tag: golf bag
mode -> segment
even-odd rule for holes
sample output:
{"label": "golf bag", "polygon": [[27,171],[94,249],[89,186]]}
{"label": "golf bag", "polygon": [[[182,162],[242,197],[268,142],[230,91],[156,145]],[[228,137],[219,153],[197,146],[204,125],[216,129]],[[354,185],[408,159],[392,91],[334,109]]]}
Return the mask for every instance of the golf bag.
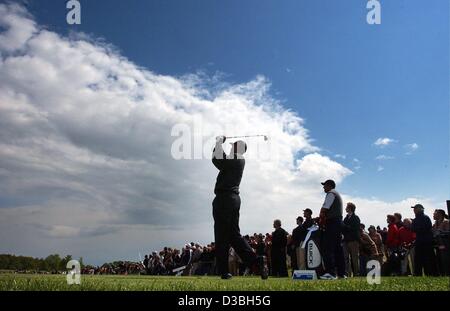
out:
{"label": "golf bag", "polygon": [[301,245],[302,248],[306,248],[304,253],[306,257],[305,260],[307,270],[315,270],[318,276],[324,273],[320,243],[321,245],[321,237],[322,233],[317,225],[314,225],[308,228],[308,232],[305,239]]}

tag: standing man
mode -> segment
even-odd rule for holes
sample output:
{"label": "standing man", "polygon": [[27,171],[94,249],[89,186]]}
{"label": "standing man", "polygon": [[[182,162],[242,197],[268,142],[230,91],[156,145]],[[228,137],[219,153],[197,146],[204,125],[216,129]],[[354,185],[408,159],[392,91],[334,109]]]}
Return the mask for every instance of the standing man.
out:
{"label": "standing man", "polygon": [[360,269],[359,259],[360,239],[360,235],[361,231],[360,226],[360,219],[355,213],[356,208],[355,204],[349,202],[346,206],[346,212],[347,214],[343,221],[344,251],[344,257],[345,259],[347,276],[352,276],[352,272],[354,277],[359,275]]}
{"label": "standing man", "polygon": [[302,245],[307,235],[308,231],[309,228],[314,225],[314,222],[312,218],[312,210],[308,208],[306,208],[303,212],[304,217],[304,221],[302,224],[299,239],[300,240],[299,245],[296,250],[297,258],[297,263],[300,270],[304,270],[307,268],[306,265],[306,252],[305,248],[302,248]]}
{"label": "standing man", "polygon": [[342,243],[342,227],[343,205],[340,194],[335,189],[336,185],[333,180],[326,180],[325,182],[321,183],[326,194],[325,200],[320,211],[319,222],[323,230],[323,244],[322,249],[325,268],[325,273],[319,278],[326,280],[331,280],[336,279],[337,275],[339,277],[345,278],[345,267]]}
{"label": "standing man", "polygon": [[273,224],[275,230],[272,234],[272,247],[271,251],[272,265],[272,276],[287,277],[288,275],[286,261],[286,255],[287,237],[288,233],[281,227],[281,220],[276,219]]}
{"label": "standing man", "polygon": [[[299,269],[300,265],[299,264],[300,258],[298,257],[298,253],[297,251],[300,247],[302,233],[302,229],[303,217],[299,216],[296,219],[297,227],[293,229],[292,234],[292,241],[291,245],[292,251],[290,252],[294,255],[291,258],[292,261],[291,266],[292,264],[292,269],[295,270]],[[295,262],[293,261],[295,258]]]}
{"label": "standing man", "polygon": [[411,231],[416,233],[414,266],[414,276],[422,276],[424,271],[426,276],[435,275],[435,271],[434,267],[435,261],[435,256],[433,248],[433,243],[432,224],[430,218],[424,214],[424,208],[421,204],[417,204],[411,208],[414,208],[415,217],[412,222]]}
{"label": "standing man", "polygon": [[216,255],[217,267],[222,279],[229,279],[233,276],[229,273],[228,263],[228,259],[230,244],[237,254],[243,261],[248,268],[258,263],[262,279],[267,279],[268,272],[264,264],[264,258],[258,258],[253,250],[245,239],[240,235],[239,220],[239,214],[241,202],[239,194],[239,187],[242,177],[245,165],[245,160],[243,156],[247,149],[247,144],[243,141],[239,141],[232,143],[232,147],[229,156],[224,153],[222,145],[226,140],[226,136],[220,136],[216,138],[216,144],[213,153],[212,162],[219,171],[216,182],[214,192],[216,196],[213,201],[214,232],[215,236]]}

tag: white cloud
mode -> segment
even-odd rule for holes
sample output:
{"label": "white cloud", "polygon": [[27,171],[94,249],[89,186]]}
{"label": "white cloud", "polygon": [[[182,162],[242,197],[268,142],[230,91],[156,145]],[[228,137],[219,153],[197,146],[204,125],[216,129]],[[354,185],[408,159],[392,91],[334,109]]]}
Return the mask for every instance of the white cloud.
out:
{"label": "white cloud", "polygon": [[394,143],[398,141],[395,140],[390,138],[386,138],[386,137],[384,138],[378,138],[374,143],[375,146],[380,147],[385,147]]}
{"label": "white cloud", "polygon": [[334,157],[337,158],[342,159],[346,159],[346,155],[340,154],[335,154]]}
{"label": "white cloud", "polygon": [[313,179],[318,182],[323,181],[327,179],[334,179],[338,184],[344,178],[352,173],[351,171],[340,164],[331,160],[331,159],[325,156],[321,155],[317,153],[313,153],[305,156],[300,160],[298,160],[298,166],[300,175]]}
{"label": "white cloud", "polygon": [[390,156],[389,156],[382,154],[383,155],[379,155],[374,159],[379,160],[391,160],[395,158],[396,157]]}
{"label": "white cloud", "polygon": [[380,165],[377,167],[377,171],[380,172],[384,170],[384,167]]}
{"label": "white cloud", "polygon": [[[0,38],[0,251],[39,256],[57,252],[83,256],[87,262],[121,258],[135,259],[135,254],[168,245],[178,246],[188,240],[206,242],[213,240],[211,208],[216,171],[209,160],[173,160],[170,155],[172,141],[171,128],[176,123],[193,124],[197,116],[203,119],[203,132],[193,134],[209,147],[214,136],[221,134],[226,125],[236,125],[238,134],[270,133],[271,142],[279,154],[277,158],[247,161],[241,188],[242,203],[241,226],[243,232],[270,232],[273,218],[281,218],[289,230],[295,225],[295,218],[304,206],[311,207],[317,213],[323,199],[321,180],[332,178],[339,183],[352,174],[351,170],[321,154],[319,148],[313,144],[301,117],[281,106],[270,94],[270,82],[262,75],[244,84],[230,85],[220,82],[211,86],[209,80],[194,74],[178,78],[160,75],[136,66],[109,47],[82,36],[67,38],[38,27],[20,6],[0,4],[0,23],[3,31]],[[365,208],[361,208],[361,217],[366,217]]]}
{"label": "white cloud", "polygon": [[411,154],[419,149],[419,145],[416,143],[410,143],[412,144],[408,144],[404,145],[404,147],[406,150],[406,155],[411,155]]}

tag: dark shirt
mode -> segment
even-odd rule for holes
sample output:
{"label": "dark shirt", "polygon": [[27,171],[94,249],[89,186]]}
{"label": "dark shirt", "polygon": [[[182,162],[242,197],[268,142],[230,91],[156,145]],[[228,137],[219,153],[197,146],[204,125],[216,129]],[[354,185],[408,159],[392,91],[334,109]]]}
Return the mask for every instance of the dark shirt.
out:
{"label": "dark shirt", "polygon": [[258,256],[262,256],[265,255],[265,246],[264,242],[259,242],[257,245],[256,249],[256,253]]}
{"label": "dark shirt", "polygon": [[432,230],[432,224],[430,218],[422,213],[417,215],[416,216],[412,221],[411,231],[412,231],[416,233],[416,242],[415,240],[416,245],[432,244],[433,237]]}
{"label": "dark shirt", "polygon": [[348,242],[355,241],[359,241],[360,237],[360,220],[358,216],[353,213],[350,217],[348,214],[347,214],[343,221],[343,227],[342,231],[344,236],[344,241]]}
{"label": "dark shirt", "polygon": [[293,245],[296,247],[299,247],[300,245],[302,234],[302,225],[298,225],[297,227],[293,229],[292,234]]}
{"label": "dark shirt", "polygon": [[294,245],[297,247],[300,246],[300,242],[304,241],[308,232],[308,230],[314,223],[312,217],[311,219],[307,219],[299,226],[294,229],[292,233],[292,237],[294,241]]}
{"label": "dark shirt", "polygon": [[[226,154],[224,153],[221,145],[217,144],[213,152],[213,156],[212,161],[215,166],[219,171],[216,181],[214,192],[215,194],[228,193],[232,193],[239,194],[239,187],[242,177],[245,165],[245,160],[241,155],[238,159],[236,155],[232,158],[227,158]],[[220,158],[220,153],[222,155]]]}
{"label": "dark shirt", "polygon": [[272,250],[276,249],[277,250],[281,250],[286,248],[287,244],[287,237],[288,233],[283,229],[281,228],[279,228],[275,230],[272,235]]}

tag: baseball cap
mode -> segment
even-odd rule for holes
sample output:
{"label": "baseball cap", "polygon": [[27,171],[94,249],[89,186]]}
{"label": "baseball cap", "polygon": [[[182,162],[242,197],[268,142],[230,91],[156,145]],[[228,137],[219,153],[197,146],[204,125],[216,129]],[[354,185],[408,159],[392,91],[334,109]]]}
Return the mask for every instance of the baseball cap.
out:
{"label": "baseball cap", "polygon": [[306,208],[306,209],[302,211],[307,212],[308,212],[312,214],[312,210],[308,208]]}
{"label": "baseball cap", "polygon": [[337,187],[336,186],[335,182],[332,180],[325,180],[327,181],[320,183],[323,185],[328,185],[332,187],[333,188]]}
{"label": "baseball cap", "polygon": [[424,209],[423,205],[419,204],[417,204],[413,206],[410,207],[413,208],[417,208]]}

